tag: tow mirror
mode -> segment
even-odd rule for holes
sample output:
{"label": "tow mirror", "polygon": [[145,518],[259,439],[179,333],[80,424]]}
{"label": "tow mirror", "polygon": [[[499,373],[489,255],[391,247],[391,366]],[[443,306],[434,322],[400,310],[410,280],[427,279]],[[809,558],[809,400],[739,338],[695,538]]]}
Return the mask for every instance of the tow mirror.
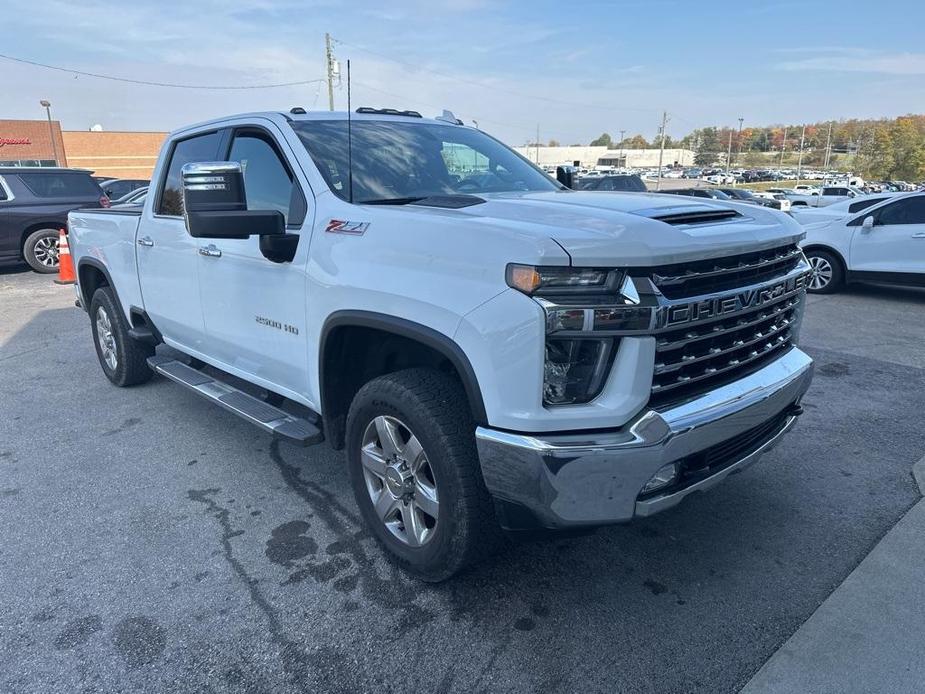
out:
{"label": "tow mirror", "polygon": [[869,231],[875,226],[875,221],[873,215],[869,215],[863,219],[862,224],[862,228]]}
{"label": "tow mirror", "polygon": [[558,166],[556,170],[556,180],[567,188],[574,189],[576,184],[576,179],[577,169],[572,166]]}
{"label": "tow mirror", "polygon": [[285,218],[278,210],[248,210],[246,199],[242,166],[237,162],[201,162],[184,164],[181,170],[183,188],[183,206],[185,223],[188,233],[194,238],[241,239],[256,236],[285,235]]}

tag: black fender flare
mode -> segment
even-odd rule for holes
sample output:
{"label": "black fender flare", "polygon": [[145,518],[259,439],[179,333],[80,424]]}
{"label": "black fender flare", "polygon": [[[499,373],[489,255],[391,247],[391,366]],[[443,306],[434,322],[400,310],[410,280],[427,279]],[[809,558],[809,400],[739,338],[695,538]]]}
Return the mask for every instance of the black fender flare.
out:
{"label": "black fender flare", "polygon": [[319,356],[319,381],[322,409],[324,413],[323,397],[326,390],[325,375],[323,366],[327,340],[335,328],[348,326],[376,329],[420,342],[445,357],[458,373],[467,396],[475,423],[482,425],[487,425],[487,416],[481,391],[476,375],[466,354],[456,342],[446,335],[425,325],[386,314],[359,310],[340,310],[332,313],[326,319],[321,332]]}

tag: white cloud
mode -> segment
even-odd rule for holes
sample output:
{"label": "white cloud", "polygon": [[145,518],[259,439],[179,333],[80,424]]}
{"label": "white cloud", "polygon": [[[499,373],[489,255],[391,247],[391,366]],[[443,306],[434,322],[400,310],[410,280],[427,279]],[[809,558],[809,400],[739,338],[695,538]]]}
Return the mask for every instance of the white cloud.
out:
{"label": "white cloud", "polygon": [[895,75],[925,75],[925,53],[881,53],[859,49],[832,49],[826,54],[816,54],[809,57],[781,62],[777,65],[778,69],[793,71],[861,72]]}

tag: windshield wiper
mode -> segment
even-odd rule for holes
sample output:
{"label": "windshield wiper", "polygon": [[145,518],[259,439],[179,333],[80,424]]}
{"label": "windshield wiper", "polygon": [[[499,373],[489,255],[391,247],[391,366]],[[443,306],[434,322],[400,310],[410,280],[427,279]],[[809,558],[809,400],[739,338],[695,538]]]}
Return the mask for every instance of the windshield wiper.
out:
{"label": "windshield wiper", "polygon": [[426,196],[420,196],[416,197],[406,197],[386,198],[374,199],[358,201],[356,204],[388,205],[406,205],[425,199]]}

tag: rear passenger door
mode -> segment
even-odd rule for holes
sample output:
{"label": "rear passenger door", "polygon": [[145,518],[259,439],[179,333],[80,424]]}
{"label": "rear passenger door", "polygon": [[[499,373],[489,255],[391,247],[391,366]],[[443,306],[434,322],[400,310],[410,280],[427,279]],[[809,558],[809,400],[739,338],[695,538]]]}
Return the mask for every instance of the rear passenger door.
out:
{"label": "rear passenger door", "polygon": [[260,238],[210,240],[208,253],[199,257],[199,278],[205,327],[208,337],[210,354],[216,357],[227,371],[290,397],[307,392],[306,295],[305,268],[310,230],[307,218],[306,190],[285,157],[287,144],[267,128],[248,126],[233,130],[226,160],[241,162],[248,210],[279,210],[286,217],[287,233],[302,235],[293,262],[271,262],[260,252]]}
{"label": "rear passenger door", "polygon": [[204,329],[197,272],[200,242],[188,234],[183,217],[181,167],[187,163],[213,161],[217,160],[225,132],[220,129],[180,139],[173,143],[152,204],[147,207],[136,235],[134,250],[136,254],[140,287],[144,302],[144,308],[168,344],[198,356],[205,350]]}

